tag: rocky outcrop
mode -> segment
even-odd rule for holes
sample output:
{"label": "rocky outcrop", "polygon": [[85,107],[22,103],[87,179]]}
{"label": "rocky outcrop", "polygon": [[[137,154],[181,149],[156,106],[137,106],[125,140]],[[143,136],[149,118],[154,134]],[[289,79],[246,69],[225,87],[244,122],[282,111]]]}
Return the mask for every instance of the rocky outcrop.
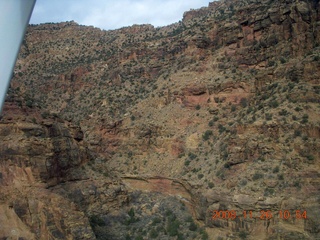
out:
{"label": "rocky outcrop", "polygon": [[[181,22],[155,29],[152,25],[136,25],[112,31],[105,31],[72,23],[30,25],[21,50],[0,123],[0,210],[7,217],[0,220],[4,227],[0,237],[15,237],[19,231],[20,238],[85,239],[177,239],[314,239],[318,238],[319,178],[319,66],[319,1],[224,0],[210,3],[208,7],[186,12]],[[295,217],[298,210],[301,218],[284,219],[279,216],[286,211]],[[214,211],[221,211],[219,217],[213,218]],[[272,218],[265,215],[268,210],[272,212]],[[306,220],[302,215],[305,210],[308,216]]]}
{"label": "rocky outcrop", "polygon": [[[28,109],[28,115],[27,119],[22,120],[25,116],[24,110],[11,104],[4,107],[5,113],[0,124],[0,139],[1,143],[0,154],[1,163],[0,167],[1,203],[0,209],[2,217],[0,234],[0,238],[47,239],[94,239],[95,237],[88,219],[88,215],[101,210],[103,205],[108,203],[107,212],[127,202],[124,188],[118,190],[119,183],[92,180],[85,166],[89,162],[94,160],[93,156],[83,143],[83,134],[80,128],[75,126],[70,126],[61,120],[43,119],[36,110]],[[101,198],[101,205],[94,207],[92,201]],[[116,200],[117,195],[124,196]],[[106,193],[109,198],[104,197]]]}
{"label": "rocky outcrop", "polygon": [[[85,146],[78,145],[82,138],[81,130],[76,130],[72,133],[62,122],[46,121],[43,124],[39,123],[22,121],[10,120],[10,122],[4,122],[9,117],[5,117],[2,121],[1,128],[1,137],[2,142],[0,155],[3,162],[10,162],[25,167],[31,167],[37,173],[34,177],[40,180],[48,183],[52,181],[57,182],[65,180],[67,173],[74,170],[84,163],[89,161],[89,155],[87,154]],[[85,176],[79,176],[80,179]],[[28,162],[24,160],[28,158]]]}

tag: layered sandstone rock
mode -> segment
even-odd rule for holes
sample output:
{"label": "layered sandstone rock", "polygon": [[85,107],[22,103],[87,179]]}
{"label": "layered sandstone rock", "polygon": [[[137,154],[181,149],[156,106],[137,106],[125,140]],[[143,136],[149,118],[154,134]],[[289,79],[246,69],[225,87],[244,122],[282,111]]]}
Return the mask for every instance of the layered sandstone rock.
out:
{"label": "layered sandstone rock", "polygon": [[[79,25],[73,22],[30,26],[20,54],[0,125],[0,171],[2,224],[3,228],[0,237],[18,237],[29,239],[123,239],[127,238],[204,239],[317,239],[319,235],[319,117],[319,43],[319,1],[226,0],[212,3],[207,7],[185,13],[182,21],[162,28],[155,28],[149,25],[136,25],[112,31],[107,31]],[[284,219],[279,216],[286,211],[296,217],[296,211],[307,212],[307,217]],[[260,218],[261,211],[274,214],[269,219],[264,215]],[[221,217],[212,219],[214,211],[221,211]],[[231,219],[231,209],[237,213],[237,219]]]}

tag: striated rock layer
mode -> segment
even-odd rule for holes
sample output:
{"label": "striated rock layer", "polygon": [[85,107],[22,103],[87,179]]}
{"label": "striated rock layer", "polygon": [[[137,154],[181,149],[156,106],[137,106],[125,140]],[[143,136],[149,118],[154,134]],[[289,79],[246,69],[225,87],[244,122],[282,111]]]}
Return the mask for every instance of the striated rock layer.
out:
{"label": "striated rock layer", "polygon": [[31,25],[22,46],[0,123],[0,219],[0,238],[45,239],[314,239],[320,238],[319,220],[320,142],[319,110],[320,78],[320,1],[225,0],[211,3],[206,7],[186,12],[180,22],[159,29],[149,25],[136,25],[112,31],[105,31],[71,22],[52,24]]}

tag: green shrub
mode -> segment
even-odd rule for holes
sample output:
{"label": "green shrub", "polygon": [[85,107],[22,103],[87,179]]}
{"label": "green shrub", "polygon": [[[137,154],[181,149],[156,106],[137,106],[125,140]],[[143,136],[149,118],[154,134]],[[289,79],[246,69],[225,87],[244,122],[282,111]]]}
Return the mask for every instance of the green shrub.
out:
{"label": "green shrub", "polygon": [[299,180],[296,180],[293,184],[293,186],[297,188],[301,188],[301,184]]}
{"label": "green shrub", "polygon": [[246,112],[248,113],[246,114],[248,114],[254,110],[252,107],[249,107]]}
{"label": "green shrub", "polygon": [[259,173],[255,173],[252,178],[253,180],[257,180],[263,177],[263,174]]}
{"label": "green shrub", "polygon": [[306,114],[305,113],[302,117],[302,119],[301,123],[304,124],[308,122],[308,120],[309,116]]}
{"label": "green shrub", "polygon": [[26,106],[30,108],[34,107],[33,106],[33,101],[29,99],[26,101]]}
{"label": "green shrub", "polygon": [[131,225],[130,224],[138,221],[138,218],[135,218],[135,213],[133,208],[131,208],[128,213],[128,214],[130,218],[126,220],[125,224],[127,225]]}
{"label": "green shrub", "polygon": [[247,180],[245,179],[241,179],[239,183],[241,187],[242,186],[246,186],[247,184]]}
{"label": "green shrub", "polygon": [[224,168],[229,169],[230,167],[230,163],[225,163],[224,166]]}
{"label": "green shrub", "polygon": [[209,238],[208,233],[204,230],[206,229],[202,228],[200,229],[201,239],[204,240],[208,240]]}
{"label": "green shrub", "polygon": [[223,125],[219,124],[218,127],[219,128],[219,132],[220,134],[226,131],[226,129]]}
{"label": "green shrub", "polygon": [[246,239],[248,234],[246,233],[248,232],[243,231],[242,230],[239,234],[240,239]]}
{"label": "green shrub", "polygon": [[279,110],[279,114],[280,116],[284,116],[288,115],[288,111],[284,109],[283,108],[280,112]]}
{"label": "green shrub", "polygon": [[194,222],[191,222],[189,226],[189,230],[192,231],[196,231],[198,227]]}
{"label": "green shrub", "polygon": [[269,102],[269,107],[276,108],[280,105],[279,104],[277,100],[273,100]]}
{"label": "green shrub", "polygon": [[191,152],[188,154],[189,159],[192,160],[196,158],[197,156],[197,155]]}
{"label": "green shrub", "polygon": [[247,99],[245,98],[241,98],[240,103],[240,104],[243,108],[247,107],[248,103]]}
{"label": "green shrub", "polygon": [[213,131],[211,130],[206,130],[204,134],[202,136],[203,140],[206,141],[210,138],[210,136],[214,135],[213,134]]}
{"label": "green shrub", "polygon": [[273,169],[273,173],[278,173],[279,171],[279,166],[277,166]]}
{"label": "green shrub", "polygon": [[172,210],[168,209],[167,211],[166,209],[165,215],[168,216],[172,216],[173,214]]}
{"label": "green shrub", "polygon": [[299,83],[299,77],[298,70],[293,68],[294,69],[290,69],[287,74],[287,76],[289,79],[290,80],[293,82]]}
{"label": "green shrub", "polygon": [[178,233],[177,238],[177,240],[185,240],[186,239],[182,233]]}
{"label": "green shrub", "polygon": [[106,225],[105,221],[99,216],[97,215],[93,215],[92,216],[91,215],[89,219],[90,225],[93,227],[100,226],[104,226]]}
{"label": "green shrub", "polygon": [[190,216],[189,215],[186,219],[186,222],[190,222],[189,223],[193,222],[193,218]]}
{"label": "green shrub", "polygon": [[269,196],[274,194],[274,189],[272,188],[266,188],[264,194],[264,196]]}
{"label": "green shrub", "polygon": [[128,233],[125,238],[125,240],[131,240],[132,239],[130,235]]}
{"label": "green shrub", "polygon": [[41,113],[41,116],[45,119],[49,117],[50,116],[49,112],[45,111]]}
{"label": "green shrub", "polygon": [[216,176],[220,178],[220,179],[224,179],[225,178],[225,174],[224,171],[220,170],[216,172]]}
{"label": "green shrub", "polygon": [[171,236],[176,236],[178,235],[178,231],[180,224],[178,220],[171,221],[169,220],[167,225],[167,229],[166,229],[170,237]]}
{"label": "green shrub", "polygon": [[280,57],[280,61],[282,64],[286,63],[287,60],[283,57]]}
{"label": "green shrub", "polygon": [[154,229],[152,229],[149,234],[149,237],[153,239],[158,237],[158,232]]}
{"label": "green shrub", "polygon": [[270,113],[266,113],[265,115],[265,119],[268,121],[272,120],[272,114]]}
{"label": "green shrub", "polygon": [[294,137],[298,137],[301,136],[301,131],[297,129],[295,130],[294,131]]}
{"label": "green shrub", "polygon": [[276,64],[275,61],[271,60],[269,62],[268,60],[267,66],[270,67],[274,66]]}
{"label": "green shrub", "polygon": [[157,224],[161,223],[161,219],[157,217],[155,217],[152,222],[152,224],[153,226]]}
{"label": "green shrub", "polygon": [[310,161],[313,161],[315,159],[313,155],[309,154],[305,157]]}

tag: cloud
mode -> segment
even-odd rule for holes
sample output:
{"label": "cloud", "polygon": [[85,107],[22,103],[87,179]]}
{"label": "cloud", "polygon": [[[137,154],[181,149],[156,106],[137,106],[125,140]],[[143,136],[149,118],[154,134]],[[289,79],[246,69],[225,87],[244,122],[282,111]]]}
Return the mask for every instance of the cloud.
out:
{"label": "cloud", "polygon": [[147,23],[152,24],[155,26],[164,26],[178,21],[182,19],[183,13],[191,8],[199,8],[205,6],[207,6],[210,0],[161,0],[119,0],[115,1],[111,0],[80,0],[76,1],[72,0],[57,0],[53,1],[45,0],[37,0],[37,1],[30,23],[57,22],[73,20],[84,25],[92,25],[104,29],[115,29],[136,24],[142,24]]}

